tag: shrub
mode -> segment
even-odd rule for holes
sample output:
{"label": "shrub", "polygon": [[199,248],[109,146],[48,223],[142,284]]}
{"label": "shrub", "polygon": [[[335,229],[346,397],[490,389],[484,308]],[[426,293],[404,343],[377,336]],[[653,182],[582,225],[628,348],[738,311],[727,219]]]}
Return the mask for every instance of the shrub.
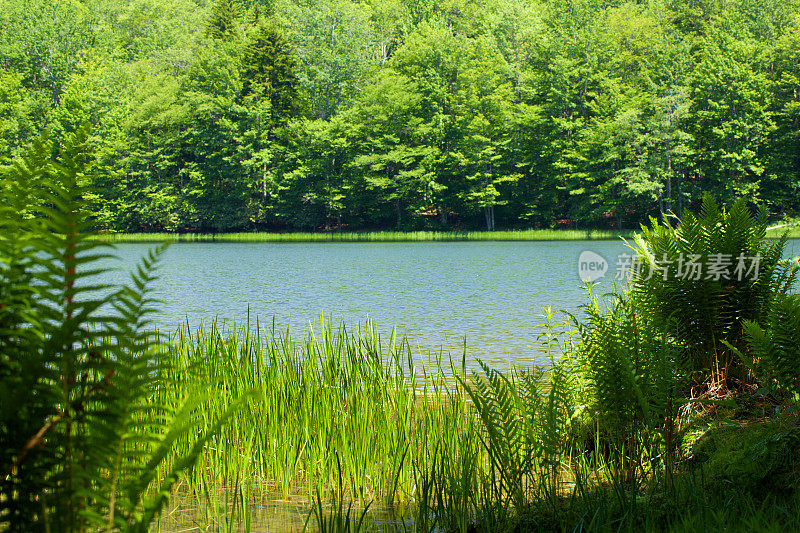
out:
{"label": "shrub", "polygon": [[764,328],[755,321],[748,321],[743,324],[749,350],[749,356],[745,356],[750,367],[768,388],[779,388],[796,395],[800,393],[800,295],[794,294],[780,297],[770,311]]}

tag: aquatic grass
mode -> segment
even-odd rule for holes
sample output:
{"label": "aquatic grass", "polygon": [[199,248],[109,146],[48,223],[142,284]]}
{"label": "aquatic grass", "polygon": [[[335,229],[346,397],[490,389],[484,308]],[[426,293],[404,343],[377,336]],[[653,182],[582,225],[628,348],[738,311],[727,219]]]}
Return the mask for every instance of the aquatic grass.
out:
{"label": "aquatic grass", "polygon": [[785,232],[788,238],[795,239],[800,238],[800,224],[796,223],[784,224],[780,224],[766,228],[768,229],[766,234],[767,238],[780,238]]}
{"label": "aquatic grass", "polygon": [[240,412],[204,451],[193,474],[210,476],[220,483],[227,483],[247,467],[251,479],[273,484],[284,497],[303,491],[312,498],[312,486],[335,486],[339,461],[346,475],[345,488],[350,497],[365,501],[377,498],[389,505],[413,496],[415,491],[409,458],[423,454],[428,438],[437,439],[445,432],[463,432],[470,429],[465,393],[450,376],[454,369],[445,370],[439,359],[430,368],[413,367],[409,344],[391,335],[385,347],[371,323],[351,334],[342,326],[337,330],[325,322],[300,343],[286,334],[245,327],[220,329],[214,324],[191,333],[185,329],[174,336],[170,356],[171,387],[160,392],[166,398],[189,396],[200,390],[215,390],[215,400],[202,415],[211,420],[230,397],[237,397],[252,389],[254,393]]}
{"label": "aquatic grass", "polygon": [[[391,334],[385,344],[371,323],[352,331],[325,322],[301,341],[271,329],[243,327],[183,329],[172,338],[170,357],[171,386],[161,392],[164,402],[212,389],[220,407],[211,402],[203,416],[211,421],[230,398],[256,391],[227,427],[206,447],[189,479],[192,486],[206,487],[196,495],[217,510],[221,507],[207,487],[233,487],[233,496],[246,506],[239,481],[242,472],[248,472],[248,487],[269,487],[285,499],[301,497],[313,503],[318,488],[342,485],[336,497],[361,502],[378,501],[390,508],[414,503],[419,530],[438,528],[466,531],[475,520],[489,527],[504,523],[535,501],[557,501],[565,472],[564,459],[571,456],[563,435],[568,421],[556,413],[564,411],[564,375],[551,371],[546,386],[543,373],[516,366],[503,373],[484,367],[483,377],[468,378],[464,353],[459,364],[433,356],[425,366],[415,367],[408,342]],[[478,387],[489,378],[494,392],[474,388],[469,382],[474,379]],[[218,525],[220,520],[208,515],[207,520]],[[546,338],[551,350],[554,340]]]}
{"label": "aquatic grass", "polygon": [[[582,530],[587,531],[646,531],[732,524],[733,513],[708,513],[732,497],[746,508],[750,523],[762,519],[772,528],[796,523],[776,505],[768,505],[747,494],[730,495],[709,489],[685,466],[668,492],[663,484],[664,458],[646,435],[636,435],[635,456],[617,454],[606,430],[594,419],[587,435],[580,398],[586,393],[572,362],[559,360],[559,353],[570,350],[569,331],[550,314],[539,341],[552,360],[548,371],[513,365],[501,372],[485,365],[480,373],[467,376],[465,354],[456,362],[440,354],[431,356],[427,364],[415,366],[408,341],[393,334],[381,339],[372,323],[349,328],[324,322],[302,340],[271,328],[209,325],[192,331],[184,328],[172,336],[168,384],[154,401],[172,401],[210,390],[219,403],[208,402],[202,416],[212,421],[229,400],[252,391],[245,405],[205,448],[196,466],[184,479],[198,507],[197,527],[222,531],[251,529],[254,503],[276,499],[309,509],[307,525],[325,531],[382,530],[382,524],[370,522],[371,513],[399,515],[403,526],[418,531]],[[177,445],[177,458],[188,443]],[[632,484],[630,462],[636,465]]]}
{"label": "aquatic grass", "polygon": [[353,509],[353,501],[350,499],[346,511],[344,505],[344,496],[341,464],[337,456],[338,482],[338,492],[332,493],[331,504],[331,512],[327,513],[323,503],[319,486],[316,487],[311,509],[304,525],[304,532],[307,528],[310,519],[313,514],[320,533],[359,533],[364,526],[364,519],[372,502],[366,503],[356,523],[354,522],[352,513]]}
{"label": "aquatic grass", "polygon": [[[142,233],[101,233],[96,238],[112,243],[208,242],[267,242],[284,243],[339,242],[503,242],[552,241],[607,240],[632,239],[635,230],[559,229],[528,229],[526,230],[477,231],[411,231],[407,232],[389,231],[359,232],[283,232],[193,233],[174,233],[164,232]],[[767,231],[767,238],[778,239],[787,231],[788,238],[800,238],[800,226],[777,226]]]}
{"label": "aquatic grass", "polygon": [[422,231],[404,232],[388,231],[366,232],[301,232],[282,233],[254,232],[206,234],[202,233],[109,233],[101,234],[98,238],[113,243],[199,242],[329,242],[450,242],[473,241],[554,241],[587,240],[616,240],[622,237],[631,238],[633,231],[623,231],[584,229],[579,230],[529,229],[530,230],[484,231]]}
{"label": "aquatic grass", "polygon": [[[229,399],[254,391],[247,403],[207,447],[188,480],[194,487],[233,486],[236,498],[241,472],[248,472],[249,494],[266,487],[285,499],[299,498],[314,503],[317,488],[342,486],[336,496],[340,501],[379,502],[388,508],[409,509],[421,531],[439,527],[466,531],[475,520],[488,525],[506,522],[519,510],[542,498],[542,486],[555,493],[565,475],[561,458],[571,455],[556,445],[568,422],[552,412],[562,408],[563,375],[552,371],[547,375],[518,365],[501,374],[486,367],[482,376],[467,377],[466,353],[456,363],[440,354],[430,357],[427,365],[415,365],[408,340],[390,335],[385,343],[370,322],[351,331],[342,325],[337,328],[324,321],[302,341],[273,329],[212,325],[192,331],[185,328],[173,335],[170,351],[170,386],[160,392],[163,402],[212,389],[220,407],[211,402],[202,416],[212,420]],[[482,398],[507,398],[518,389],[525,398],[517,396],[503,416],[504,434],[493,434],[492,417],[486,418]],[[482,384],[487,377],[502,385],[491,395],[476,391],[470,383]],[[518,434],[507,429],[516,426],[522,420]]]}
{"label": "aquatic grass", "polygon": [[363,509],[357,521],[352,520],[355,516],[351,515],[353,503],[351,499],[345,511],[343,498],[338,498],[334,495],[331,502],[331,509],[330,513],[327,512],[320,495],[319,488],[316,489],[316,498],[313,502],[313,506],[305,525],[304,532],[308,525],[308,521],[313,514],[319,533],[358,533],[364,529],[364,520],[369,508],[369,504]]}
{"label": "aquatic grass", "polygon": [[[681,528],[679,509],[685,507],[693,516],[685,524],[728,524],[733,515],[709,516],[704,507],[725,500],[711,492],[684,466],[668,492],[662,481],[665,459],[657,440],[646,432],[631,434],[636,441],[626,453],[619,453],[605,427],[584,412],[587,392],[575,360],[560,359],[562,352],[575,354],[569,323],[557,323],[550,312],[539,340],[552,365],[545,371],[517,365],[501,371],[484,366],[481,372],[467,375],[466,353],[455,362],[441,353],[432,355],[424,366],[415,363],[408,340],[391,334],[383,339],[371,323],[350,328],[323,321],[303,339],[259,324],[221,327],[214,323],[196,330],[184,328],[171,337],[167,384],[153,400],[171,402],[205,391],[215,398],[200,415],[213,421],[230,399],[248,394],[246,403],[206,447],[186,481],[199,508],[208,507],[199,524],[219,531],[250,527],[250,510],[255,503],[276,498],[306,507],[322,530],[377,530],[368,518],[371,512],[393,514],[415,531],[583,530],[588,531],[633,531],[658,529],[669,523]],[[736,495],[756,518],[782,524],[790,522],[776,507],[763,508],[751,495]],[[189,443],[178,442],[176,460]]]}

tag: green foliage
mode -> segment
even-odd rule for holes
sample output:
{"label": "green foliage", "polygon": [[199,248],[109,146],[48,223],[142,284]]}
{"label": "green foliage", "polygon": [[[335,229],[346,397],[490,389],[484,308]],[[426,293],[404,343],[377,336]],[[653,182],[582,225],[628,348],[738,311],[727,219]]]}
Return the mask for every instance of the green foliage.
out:
{"label": "green foliage", "polygon": [[[776,299],[790,291],[797,279],[798,267],[781,261],[787,236],[771,242],[765,239],[767,225],[764,211],[756,217],[751,214],[743,200],[737,201],[729,211],[719,209],[710,196],[706,196],[701,211],[697,216],[687,213],[675,224],[658,225],[655,221],[636,238],[633,248],[641,265],[640,271],[632,274],[631,289],[635,294],[642,313],[652,317],[659,328],[674,322],[679,326],[683,361],[692,369],[712,378],[715,382],[729,378],[744,380],[741,363],[722,342],[726,341],[735,346],[742,346],[744,321],[749,320],[763,325]],[[714,264],[722,267],[714,270]]]}
{"label": "green foliage", "polygon": [[[0,54],[3,58],[4,70],[10,68],[23,75],[24,85],[43,108],[60,105],[61,96],[83,53],[98,38],[94,24],[95,13],[79,2],[72,1],[59,3],[40,1],[16,0],[6,3],[0,21],[3,36],[0,40]],[[43,120],[46,110],[42,109],[38,118]]]}
{"label": "green foliage", "polygon": [[614,240],[631,235],[627,232],[568,230],[524,230],[520,231],[498,231],[489,233],[484,231],[428,231],[406,232],[380,231],[376,232],[308,233],[293,232],[289,233],[260,232],[228,233],[221,235],[186,233],[178,235],[167,233],[138,233],[134,234],[116,233],[104,233],[101,238],[113,243],[148,242],[154,243],[167,241],[186,242],[415,242],[438,241],[448,242],[463,241],[551,241],[578,240]]}
{"label": "green foliage", "polygon": [[0,121],[0,161],[10,156],[14,155],[22,140],[30,134],[32,124],[29,116],[31,104],[29,96],[22,90],[21,82],[22,76],[14,72],[0,71]]}
{"label": "green foliage", "polygon": [[50,125],[56,138],[88,120],[96,127],[88,145],[98,168],[93,209],[102,228],[127,231],[190,231],[437,229],[540,227],[630,228],[645,220],[699,207],[706,191],[728,207],[737,196],[792,217],[800,210],[799,88],[796,3],[737,1],[725,6],[716,1],[670,2],[571,2],[568,9],[551,0],[538,3],[393,0],[315,0],[311,2],[152,0],[71,1],[9,0],[0,17],[0,156],[15,154],[36,135],[36,127]]}
{"label": "green foliage", "polygon": [[377,71],[379,52],[378,36],[374,27],[370,22],[371,9],[368,3],[333,0],[313,0],[302,3],[287,3],[283,15],[288,20],[287,35],[305,64],[297,73],[312,118],[323,120],[328,120],[341,110],[351,107],[357,100],[359,93]]}
{"label": "green foliage", "polygon": [[[655,484],[662,480],[670,487],[677,456],[677,416],[685,382],[684,371],[680,363],[679,331],[676,324],[659,323],[646,313],[634,297],[615,295],[607,296],[611,301],[606,303],[595,297],[583,309],[585,317],[577,326],[582,341],[574,354],[577,368],[587,376],[590,384],[587,392],[591,395],[590,412],[609,447],[612,460],[618,469],[611,478],[617,491],[635,494],[637,485],[651,475]],[[635,506],[635,497],[627,498],[619,495],[625,506]],[[663,476],[653,475],[662,472]]]}
{"label": "green foliage", "polygon": [[351,516],[353,502],[351,500],[346,510],[344,509],[341,465],[339,465],[339,475],[338,496],[334,493],[331,499],[331,510],[330,514],[327,513],[321,497],[319,487],[315,489],[315,499],[310,513],[306,520],[304,528],[307,528],[309,519],[313,513],[319,533],[359,533],[364,527],[364,519],[369,508],[369,504],[365,506],[361,513],[357,522],[354,522]]}
{"label": "green foliage", "polygon": [[[95,2],[93,8],[98,11],[97,23],[108,43],[108,51],[116,58],[120,60],[119,67],[126,67],[129,61],[134,62],[146,61],[150,67],[160,71],[168,71],[192,57],[197,41],[207,28],[208,14],[206,10],[197,8],[197,3],[192,0],[139,0],[109,1]],[[114,86],[118,91],[121,86]]]}
{"label": "green foliage", "polygon": [[765,170],[764,163],[756,156],[764,147],[774,126],[767,109],[769,85],[764,72],[757,66],[749,66],[748,62],[757,62],[764,49],[760,44],[744,41],[735,36],[720,32],[707,38],[691,81],[692,107],[687,115],[696,145],[698,167],[705,176],[704,189],[726,203],[737,197],[743,197],[752,202],[760,200],[760,180]]}
{"label": "green foliage", "polygon": [[677,360],[678,349],[668,332],[676,330],[663,329],[638,307],[636,301],[617,297],[605,306],[596,298],[583,309],[587,317],[578,325],[583,347],[582,356],[592,380],[593,389],[602,423],[610,432],[624,436],[630,431],[642,426],[657,430],[673,413],[669,404],[674,399],[680,372]]}
{"label": "green foliage", "polygon": [[[204,397],[176,399],[172,404],[152,404],[152,398],[163,384],[166,351],[148,319],[154,308],[149,286],[155,278],[155,267],[163,247],[143,259],[128,285],[118,290],[95,283],[94,276],[105,271],[101,261],[111,256],[103,251],[109,246],[92,239],[92,221],[87,206],[86,130],[82,128],[68,138],[53,160],[51,143],[39,141],[5,173],[0,216],[0,294],[4,295],[0,313],[0,397],[5,405],[0,422],[0,451],[4,470],[0,488],[0,522],[10,531],[84,531],[90,528],[146,532],[181,473],[193,465],[204,445],[231,413],[224,413],[207,426],[199,426],[196,415]],[[165,468],[164,462],[177,439],[193,435],[192,449]]]}
{"label": "green foliage", "polygon": [[745,424],[733,422],[719,424],[705,431],[703,435],[693,446],[691,460],[694,465],[702,465],[705,475],[712,484],[720,485],[733,482],[740,490],[763,491],[771,484],[778,485],[778,490],[791,491],[796,483],[793,470],[796,466],[797,455],[800,450],[800,435],[797,430],[785,421]]}
{"label": "green foliage", "polygon": [[[672,482],[666,483],[667,419],[657,423],[660,401],[652,400],[650,409],[655,423],[646,428],[641,422],[625,443],[604,419],[584,423],[591,382],[583,382],[575,359],[560,360],[560,351],[573,352],[572,329],[550,319],[539,340],[556,365],[549,375],[526,367],[501,370],[484,367],[475,380],[466,381],[465,367],[436,361],[413,367],[407,341],[401,338],[381,342],[372,327],[352,333],[326,325],[301,340],[257,325],[220,329],[213,325],[191,332],[181,329],[170,348],[172,376],[159,401],[212,388],[216,399],[203,407],[204,416],[212,420],[229,398],[255,384],[262,386],[203,453],[187,481],[199,512],[192,515],[198,526],[236,528],[236,519],[255,503],[280,493],[307,495],[310,509],[307,525],[342,531],[392,520],[391,528],[413,520],[415,530],[484,531],[544,530],[631,531],[690,530],[705,526],[717,528],[758,521],[796,529],[796,512],[785,513],[795,499],[780,487],[769,487],[769,480],[796,481],[792,461],[793,417],[787,412],[782,426],[769,422],[762,430],[760,422],[750,429],[701,430],[703,444],[673,458]],[[161,525],[176,530],[181,505]],[[765,478],[751,465],[746,458],[771,471]],[[386,503],[393,514],[386,517],[376,502]],[[179,454],[188,446],[184,438],[176,445]],[[366,502],[375,501],[363,515]],[[247,517],[239,525],[249,527]]]}
{"label": "green foliage", "polygon": [[[744,330],[749,350],[747,361],[759,378],[769,385],[775,384],[786,391],[800,394],[800,297],[796,294],[780,296],[771,307],[764,327],[753,321],[744,322]],[[798,267],[793,265],[794,270]]]}
{"label": "green foliage", "polygon": [[243,81],[242,90],[242,98],[264,99],[269,102],[274,123],[281,124],[298,114],[298,83],[295,62],[289,43],[273,20],[261,21],[259,23],[244,50],[242,62],[243,67],[242,76]]}
{"label": "green foliage", "polygon": [[483,364],[484,378],[476,380],[475,386],[464,385],[480,418],[486,433],[482,440],[491,461],[491,470],[484,481],[489,487],[487,496],[502,508],[524,508],[533,496],[555,504],[558,496],[560,462],[568,453],[570,424],[575,415],[572,405],[571,377],[561,365],[552,368],[546,394],[542,394],[543,380],[542,374],[520,369],[504,374]]}
{"label": "green foliage", "polygon": [[[795,340],[800,315],[794,297],[786,294],[792,290],[798,274],[797,264],[781,260],[787,236],[772,242],[767,241],[764,211],[756,219],[741,200],[728,211],[720,210],[708,195],[698,216],[686,212],[681,219],[645,227],[635,236],[629,282],[620,293],[591,298],[577,324],[581,339],[573,354],[576,366],[589,378],[593,413],[607,440],[614,461],[620,468],[613,481],[626,510],[636,506],[635,498],[622,495],[638,492],[637,485],[649,479],[673,491],[679,455],[678,428],[691,420],[699,402],[714,406],[725,402],[731,390],[743,390],[752,377],[748,367],[761,379],[788,379],[796,373]],[[792,437],[789,433],[781,433],[770,446],[782,449]],[[760,328],[766,323],[771,324],[770,335]],[[751,351],[740,350],[748,339]]]}
{"label": "green foliage", "polygon": [[212,6],[209,20],[207,24],[206,31],[207,35],[214,39],[228,39],[232,37],[236,30],[236,20],[239,16],[239,4],[237,0],[215,0]]}

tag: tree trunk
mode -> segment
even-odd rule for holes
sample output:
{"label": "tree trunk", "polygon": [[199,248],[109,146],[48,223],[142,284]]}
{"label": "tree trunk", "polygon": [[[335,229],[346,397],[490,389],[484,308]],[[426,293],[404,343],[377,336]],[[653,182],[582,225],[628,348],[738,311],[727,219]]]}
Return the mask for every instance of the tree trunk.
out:
{"label": "tree trunk", "polygon": [[326,205],[325,225],[324,227],[325,231],[329,231],[331,229],[330,226],[331,212],[332,208],[331,201],[331,193],[329,181],[329,175],[326,169],[325,176],[325,189],[327,198]]}
{"label": "tree trunk", "polygon": [[667,173],[666,194],[670,212],[674,211],[673,207],[672,196],[672,185],[671,181],[672,173],[671,148],[671,144],[669,140],[667,140],[666,152],[667,162]]}
{"label": "tree trunk", "polygon": [[396,220],[396,230],[400,230],[402,220],[401,217],[401,209],[400,202],[399,198],[395,198]]}

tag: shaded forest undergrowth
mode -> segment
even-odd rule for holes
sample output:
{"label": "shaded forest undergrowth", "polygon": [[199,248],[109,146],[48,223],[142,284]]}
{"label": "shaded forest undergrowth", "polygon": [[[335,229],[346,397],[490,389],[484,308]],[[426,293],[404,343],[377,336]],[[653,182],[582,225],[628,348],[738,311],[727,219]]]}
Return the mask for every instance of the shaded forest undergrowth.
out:
{"label": "shaded forest undergrowth", "polygon": [[[4,406],[0,421],[0,524],[9,531],[146,531],[167,520],[162,514],[172,495],[185,490],[202,507],[195,527],[210,530],[251,530],[252,504],[269,494],[304,495],[313,504],[307,525],[329,532],[402,528],[421,531],[625,530],[772,529],[779,531],[798,527],[800,347],[800,296],[795,294],[799,262],[782,258],[786,239],[766,240],[766,213],[751,214],[742,201],[723,211],[707,197],[699,214],[644,228],[630,243],[639,260],[626,287],[612,296],[590,291],[581,319],[547,312],[537,337],[547,370],[519,366],[500,371],[481,364],[479,372],[468,372],[465,357],[415,366],[405,339],[380,339],[370,324],[350,331],[328,325],[303,340],[256,328],[184,330],[168,338],[154,334],[149,317],[156,305],[150,291],[162,247],[143,259],[127,287],[99,287],[93,280],[97,263],[112,249],[92,236],[82,179],[84,137],[79,131],[53,160],[52,146],[41,140],[8,174],[0,207],[0,397]],[[404,521],[374,523],[359,510],[367,506],[389,510]]]}

